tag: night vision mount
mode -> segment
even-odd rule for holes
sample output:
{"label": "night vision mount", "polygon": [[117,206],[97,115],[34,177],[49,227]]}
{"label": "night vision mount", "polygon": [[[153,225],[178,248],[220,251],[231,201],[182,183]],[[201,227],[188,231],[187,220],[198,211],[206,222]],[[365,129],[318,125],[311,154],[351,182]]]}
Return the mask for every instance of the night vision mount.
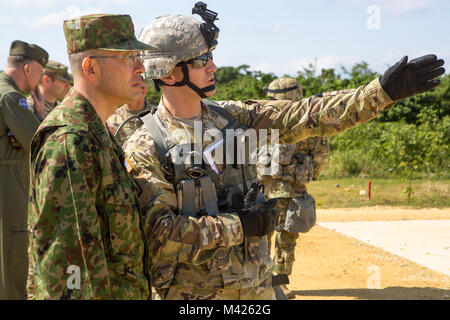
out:
{"label": "night vision mount", "polygon": [[214,24],[214,20],[219,20],[217,17],[219,14],[206,8],[208,6],[202,1],[197,2],[192,10],[192,14],[196,14],[200,15],[205,22],[201,24],[200,29],[202,33],[209,48],[209,51],[213,50],[218,44],[217,40],[220,29]]}

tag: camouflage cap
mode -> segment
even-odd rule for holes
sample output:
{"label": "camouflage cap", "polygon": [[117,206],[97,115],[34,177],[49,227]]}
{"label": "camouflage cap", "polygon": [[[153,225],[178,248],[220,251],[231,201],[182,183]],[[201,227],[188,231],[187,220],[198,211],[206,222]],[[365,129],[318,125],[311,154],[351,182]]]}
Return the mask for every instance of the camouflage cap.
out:
{"label": "camouflage cap", "polygon": [[146,69],[146,77],[150,79],[161,79],[169,75],[178,63],[203,54],[214,49],[208,46],[200,29],[201,22],[190,16],[178,15],[160,16],[144,28],[139,36],[139,40],[154,47],[155,49],[144,54],[144,65]]}
{"label": "camouflage cap", "polygon": [[65,82],[72,80],[72,78],[68,73],[68,67],[61,63],[55,61],[49,60],[46,66],[43,71],[42,75],[47,75]]}
{"label": "camouflage cap", "polygon": [[152,47],[137,40],[134,31],[134,26],[130,16],[126,15],[100,14],[92,14],[64,21],[64,29],[67,45],[67,50],[69,54],[93,49],[97,49],[115,51],[132,51],[151,50]]}
{"label": "camouflage cap", "polygon": [[264,89],[267,93],[268,96],[278,100],[289,100],[296,101],[301,100],[303,95],[302,92],[302,87],[297,80],[287,77],[282,77],[284,78],[279,78],[271,82],[268,87],[264,87]]}
{"label": "camouflage cap", "polygon": [[21,56],[26,57],[32,59],[36,61],[44,67],[47,64],[49,55],[44,49],[34,44],[29,44],[23,41],[16,40],[11,43],[10,51],[9,56]]}

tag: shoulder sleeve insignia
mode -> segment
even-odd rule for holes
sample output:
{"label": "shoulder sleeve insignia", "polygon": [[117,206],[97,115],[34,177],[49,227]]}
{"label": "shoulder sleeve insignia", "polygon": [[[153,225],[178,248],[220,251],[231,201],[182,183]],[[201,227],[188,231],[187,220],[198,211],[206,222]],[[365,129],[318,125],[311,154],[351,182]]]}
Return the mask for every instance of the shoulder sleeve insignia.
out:
{"label": "shoulder sleeve insignia", "polygon": [[19,105],[27,109],[29,109],[28,103],[27,102],[25,98],[21,98],[19,101]]}

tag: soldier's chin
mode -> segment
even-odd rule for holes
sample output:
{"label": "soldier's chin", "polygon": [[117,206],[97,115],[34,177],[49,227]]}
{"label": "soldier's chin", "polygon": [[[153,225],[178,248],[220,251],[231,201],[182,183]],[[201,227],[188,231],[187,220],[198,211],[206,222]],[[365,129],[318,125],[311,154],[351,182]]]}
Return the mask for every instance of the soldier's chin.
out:
{"label": "soldier's chin", "polygon": [[212,96],[216,93],[216,88],[214,84],[212,87],[211,85],[211,90],[204,92],[204,93],[207,97],[211,97]]}

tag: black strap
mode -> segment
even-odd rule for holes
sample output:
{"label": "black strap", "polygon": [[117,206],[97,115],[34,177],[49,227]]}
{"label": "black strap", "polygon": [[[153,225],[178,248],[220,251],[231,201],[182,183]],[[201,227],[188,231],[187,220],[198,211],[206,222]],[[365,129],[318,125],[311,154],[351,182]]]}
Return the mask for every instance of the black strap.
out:
{"label": "black strap", "polygon": [[277,275],[272,275],[272,285],[273,287],[282,285],[287,284],[289,284],[289,278],[287,274],[279,274]]}
{"label": "black strap", "polygon": [[299,86],[297,85],[287,88],[277,89],[266,89],[267,92],[272,93],[283,93],[297,89],[299,89]]}

